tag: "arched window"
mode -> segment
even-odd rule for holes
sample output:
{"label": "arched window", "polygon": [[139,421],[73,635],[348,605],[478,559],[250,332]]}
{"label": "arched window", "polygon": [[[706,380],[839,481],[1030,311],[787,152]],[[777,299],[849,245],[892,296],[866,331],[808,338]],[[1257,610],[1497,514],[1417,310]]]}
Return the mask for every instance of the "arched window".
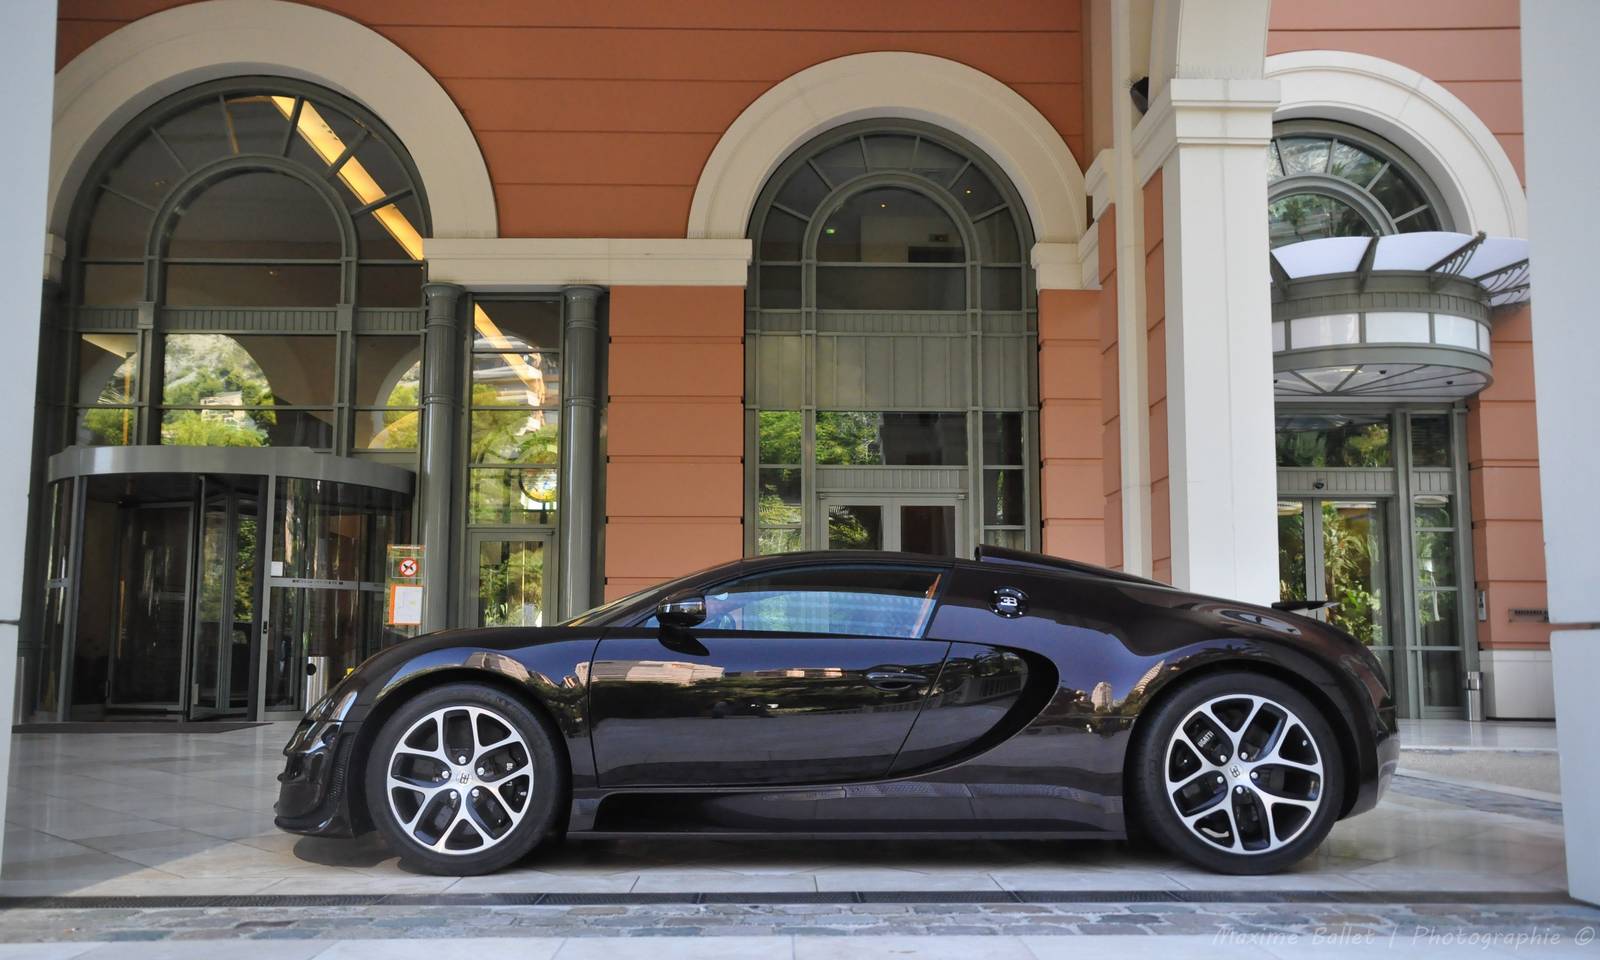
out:
{"label": "arched window", "polygon": [[1449,229],[1448,214],[1438,193],[1423,172],[1397,148],[1377,136],[1346,125],[1319,121],[1287,121],[1276,125],[1267,158],[1269,185],[1269,238],[1272,247],[1331,236],[1370,236]]}
{"label": "arched window", "polygon": [[1024,207],[1003,173],[974,146],[943,130],[911,121],[865,121],[834,129],[806,144],[776,170],[758,200],[750,222],[756,256],[747,290],[747,553],[769,553],[808,548],[877,548],[939,553],[966,552],[976,540],[1022,547],[1037,544],[1037,386],[1035,292],[1028,256],[1033,240]]}
{"label": "arched window", "polygon": [[66,278],[69,313],[78,359],[68,393],[78,411],[66,442],[83,444],[300,445],[339,452],[416,447],[416,377],[423,312],[422,238],[429,232],[426,198],[408,156],[387,128],[358,104],[328,90],[284,78],[244,78],[201,85],[174,95],[143,113],[113,139],[92,168],[74,208]]}

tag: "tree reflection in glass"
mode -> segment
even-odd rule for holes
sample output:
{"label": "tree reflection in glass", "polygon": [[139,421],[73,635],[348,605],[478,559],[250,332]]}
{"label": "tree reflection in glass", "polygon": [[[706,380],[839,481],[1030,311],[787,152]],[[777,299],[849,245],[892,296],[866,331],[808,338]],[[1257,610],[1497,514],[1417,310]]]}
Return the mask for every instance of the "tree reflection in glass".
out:
{"label": "tree reflection in glass", "polygon": [[269,445],[269,429],[276,424],[276,412],[242,407],[271,407],[277,402],[267,376],[251,354],[234,338],[218,334],[181,334],[166,337],[162,402],[168,407],[198,407],[202,409],[169,409],[163,415],[161,431],[162,443],[174,445],[256,447]]}

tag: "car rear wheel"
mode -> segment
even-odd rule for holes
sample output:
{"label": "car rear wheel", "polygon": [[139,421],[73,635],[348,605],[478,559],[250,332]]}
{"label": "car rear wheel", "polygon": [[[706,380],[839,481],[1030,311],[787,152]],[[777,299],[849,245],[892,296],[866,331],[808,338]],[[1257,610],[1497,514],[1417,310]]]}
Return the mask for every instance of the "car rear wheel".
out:
{"label": "car rear wheel", "polygon": [[1322,712],[1297,690],[1275,679],[1251,673],[1233,672],[1211,675],[1182,688],[1140,720],[1133,803],[1143,826],[1165,849],[1210,870],[1234,874],[1273,873],[1305,858],[1324,840],[1338,816],[1343,792],[1343,768],[1339,746]]}
{"label": "car rear wheel", "polygon": [[517,699],[489,686],[465,683],[431,689],[404,704],[383,725],[368,757],[365,791],[372,820],[391,847],[408,863],[433,874],[474,875],[495,871],[526,856],[554,826],[567,795],[566,771],[550,724]]}

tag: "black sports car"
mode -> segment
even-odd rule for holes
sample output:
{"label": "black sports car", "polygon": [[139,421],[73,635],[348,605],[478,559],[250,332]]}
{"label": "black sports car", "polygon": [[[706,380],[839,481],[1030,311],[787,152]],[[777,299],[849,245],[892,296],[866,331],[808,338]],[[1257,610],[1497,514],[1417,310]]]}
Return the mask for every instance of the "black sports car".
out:
{"label": "black sports car", "polygon": [[1290,612],[1197,596],[1113,570],[986,546],[970,561],[905,554],[829,552],[748,559],[719,566],[607,604],[556,627],[443,631],[396,645],[370,658],[308,712],[287,747],[276,823],[295,833],[346,836],[376,828],[409,863],[434,872],[476,875],[522,859],[548,834],[612,838],[668,834],[861,837],[1117,838],[1138,827],[1172,852],[1217,871],[1252,873],[1280,870],[1311,852],[1339,818],[1373,808],[1392,775],[1399,749],[1391,690],[1377,660],[1358,642],[1328,625]]}

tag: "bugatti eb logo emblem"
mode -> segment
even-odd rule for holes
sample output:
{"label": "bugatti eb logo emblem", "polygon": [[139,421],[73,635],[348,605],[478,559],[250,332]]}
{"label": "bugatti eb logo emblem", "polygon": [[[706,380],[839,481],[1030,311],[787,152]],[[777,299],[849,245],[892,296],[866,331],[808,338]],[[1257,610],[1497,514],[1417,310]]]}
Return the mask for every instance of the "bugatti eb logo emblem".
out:
{"label": "bugatti eb logo emblem", "polygon": [[460,784],[467,784],[470,780],[470,773],[464,769],[458,773],[457,779]]}
{"label": "bugatti eb logo emblem", "polygon": [[1239,766],[1237,764],[1230,766],[1229,772],[1232,777],[1236,779],[1240,778],[1242,776],[1242,772]]}

